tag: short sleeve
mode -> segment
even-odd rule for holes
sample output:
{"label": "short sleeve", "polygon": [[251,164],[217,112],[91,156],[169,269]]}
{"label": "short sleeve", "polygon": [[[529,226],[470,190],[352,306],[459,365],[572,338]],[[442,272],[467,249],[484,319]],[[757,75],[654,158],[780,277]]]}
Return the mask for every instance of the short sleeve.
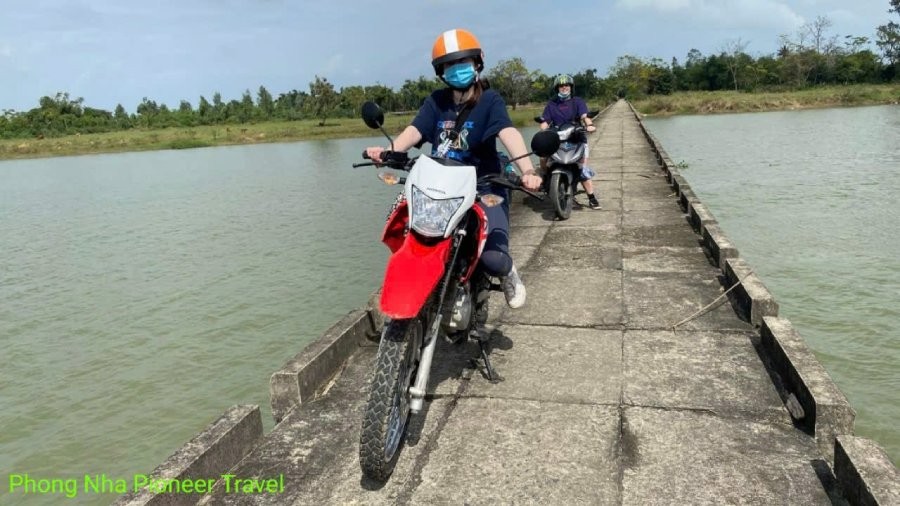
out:
{"label": "short sleeve", "polygon": [[500,95],[492,90],[487,90],[482,97],[482,99],[489,102],[488,118],[482,138],[488,138],[496,135],[502,130],[513,125],[508,113],[505,103]]}
{"label": "short sleeve", "polygon": [[541,116],[544,120],[545,122],[549,123],[553,122],[551,120],[551,102],[548,102],[543,111]]}
{"label": "short sleeve", "polygon": [[413,120],[411,125],[418,130],[422,137],[422,141],[432,143],[435,131],[435,126],[438,120],[438,109],[433,95],[427,98]]}
{"label": "short sleeve", "polygon": [[581,98],[577,98],[576,109],[576,114],[577,118],[581,118],[583,115],[587,115],[589,111],[585,102]]}

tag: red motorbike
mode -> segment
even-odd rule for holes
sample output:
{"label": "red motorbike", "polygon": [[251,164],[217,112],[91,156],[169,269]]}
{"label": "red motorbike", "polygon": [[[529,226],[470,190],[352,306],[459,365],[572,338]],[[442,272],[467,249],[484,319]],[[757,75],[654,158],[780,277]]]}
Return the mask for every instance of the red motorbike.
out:
{"label": "red motorbike", "polygon": [[[385,151],[381,163],[356,163],[354,167],[377,165],[409,172],[405,178],[383,171],[378,177],[387,184],[404,184],[404,192],[397,200],[387,219],[382,238],[392,253],[387,264],[380,299],[380,309],[386,317],[376,358],[374,373],[364,414],[360,439],[360,465],[365,476],[384,482],[394,469],[410,416],[422,410],[435,347],[441,332],[453,341],[460,342],[470,337],[478,340],[488,379],[493,381],[498,377],[488,358],[486,334],[477,331],[487,319],[487,301],[490,290],[501,290],[479,267],[479,260],[487,238],[488,224],[483,208],[502,204],[503,196],[478,192],[479,187],[500,186],[538,196],[523,189],[516,174],[476,177],[476,167],[450,159],[421,155],[414,159],[401,152]],[[555,152],[559,144],[558,135],[552,132],[540,132],[531,140],[532,154],[547,156]],[[363,119],[370,128],[383,130],[384,112],[375,104],[367,101],[362,108]]]}

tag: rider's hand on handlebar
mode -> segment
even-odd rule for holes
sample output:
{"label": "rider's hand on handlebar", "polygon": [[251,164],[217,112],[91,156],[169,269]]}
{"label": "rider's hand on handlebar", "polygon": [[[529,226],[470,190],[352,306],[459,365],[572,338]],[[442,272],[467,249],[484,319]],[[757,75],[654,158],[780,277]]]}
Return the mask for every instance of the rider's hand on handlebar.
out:
{"label": "rider's hand on handlebar", "polygon": [[374,147],[367,147],[365,151],[366,154],[369,158],[378,163],[383,162],[382,155],[383,152],[386,151],[384,147],[376,146]]}
{"label": "rider's hand on handlebar", "polygon": [[521,177],[521,183],[524,188],[528,190],[533,191],[537,190],[540,186],[542,181],[541,177],[535,174],[526,174]]}

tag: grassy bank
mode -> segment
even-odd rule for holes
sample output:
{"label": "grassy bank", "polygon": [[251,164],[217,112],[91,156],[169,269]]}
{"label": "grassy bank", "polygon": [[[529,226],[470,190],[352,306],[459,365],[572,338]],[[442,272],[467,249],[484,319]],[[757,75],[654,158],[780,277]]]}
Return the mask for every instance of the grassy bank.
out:
{"label": "grassy bank", "polygon": [[900,83],[886,85],[861,85],[821,87],[795,91],[747,93],[730,91],[700,92],[681,92],[666,96],[655,96],[633,101],[634,106],[641,114],[661,116],[679,114],[699,114],[722,113],[753,112],[777,110],[793,110],[811,108],[853,106],[900,103]]}
{"label": "grassy bank", "polygon": [[[135,129],[126,131],[39,139],[20,139],[0,140],[0,160],[117,152],[169,149],[181,149],[214,146],[369,136],[379,136],[378,132],[366,128],[361,119],[349,118],[329,119],[325,126],[319,126],[317,120],[292,121],[277,121],[238,125],[225,125],[156,129]],[[748,93],[724,91],[710,92],[681,92],[666,96],[654,96],[633,101],[633,105],[641,114],[654,115],[727,113],[900,103],[900,84],[884,85],[861,85],[822,87],[797,91]],[[534,125],[532,118],[541,112],[543,105],[522,106],[510,113],[515,125],[521,127]],[[387,115],[385,129],[395,135],[411,122],[411,115]],[[594,108],[601,104],[591,102],[589,107]]]}
{"label": "grassy bank", "polygon": [[[361,119],[349,118],[328,119],[325,126],[318,126],[318,120],[286,121],[275,121],[251,124],[206,126],[157,129],[138,129],[116,132],[66,136],[57,138],[0,140],[0,159],[12,159],[168,149],[181,149],[228,145],[371,136],[381,136],[379,132],[366,127]],[[509,111],[515,125],[520,127],[534,125],[533,117],[542,111],[542,106],[528,106]],[[400,132],[412,119],[412,115],[386,115],[385,129],[393,135]]]}

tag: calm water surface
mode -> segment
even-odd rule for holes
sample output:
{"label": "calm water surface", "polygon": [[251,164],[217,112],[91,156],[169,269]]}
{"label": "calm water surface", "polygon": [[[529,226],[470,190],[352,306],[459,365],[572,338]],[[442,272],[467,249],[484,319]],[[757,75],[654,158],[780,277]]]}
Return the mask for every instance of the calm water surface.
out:
{"label": "calm water surface", "polygon": [[780,306],[780,314],[794,324],[857,411],[856,433],[878,441],[896,464],[900,459],[900,201],[900,106],[873,107],[649,119],[645,121],[674,161],[688,164],[681,171],[699,198],[709,207],[739,251],[772,292]]}

